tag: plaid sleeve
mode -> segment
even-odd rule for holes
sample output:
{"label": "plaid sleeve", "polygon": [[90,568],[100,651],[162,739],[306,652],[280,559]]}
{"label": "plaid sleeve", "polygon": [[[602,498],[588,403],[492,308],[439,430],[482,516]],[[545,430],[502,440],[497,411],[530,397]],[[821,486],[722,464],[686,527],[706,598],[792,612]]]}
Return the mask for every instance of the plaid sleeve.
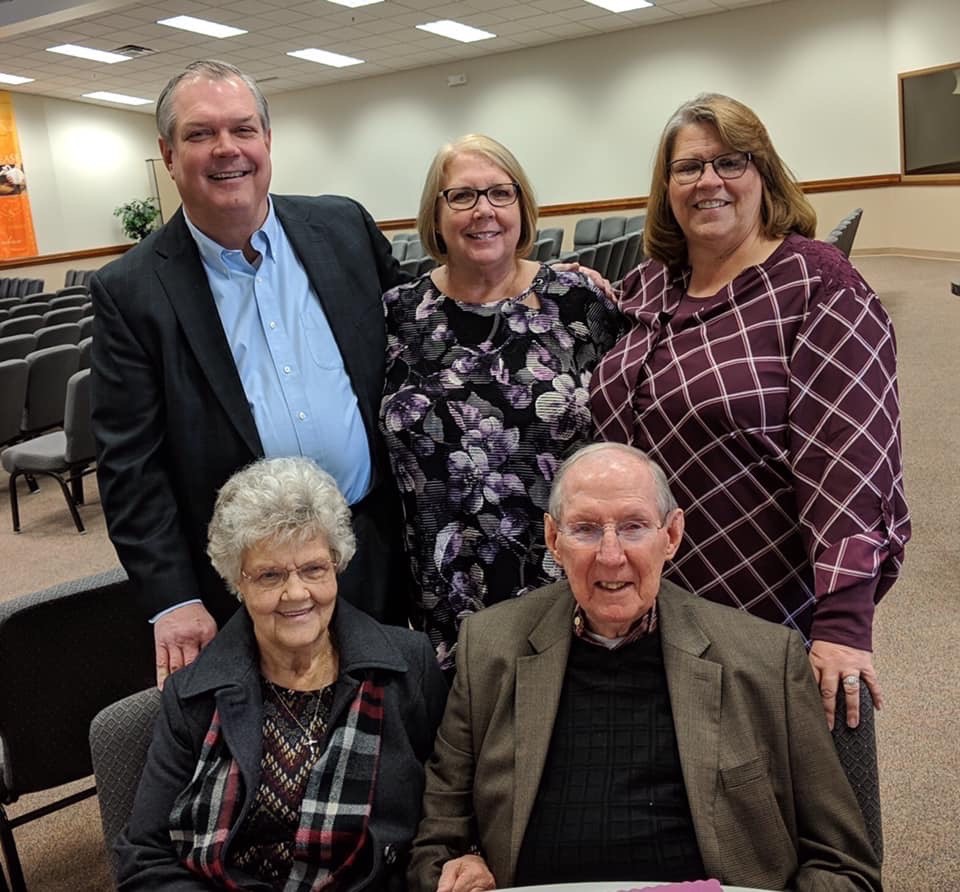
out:
{"label": "plaid sleeve", "polygon": [[899,573],[905,543],[910,537],[910,519],[904,495],[901,460],[900,413],[896,371],[896,345],[891,323],[877,295],[851,281],[831,292],[814,298],[794,345],[790,360],[789,419],[790,450],[802,534],[815,575],[816,610],[810,637],[870,650],[874,605],[889,588]]}

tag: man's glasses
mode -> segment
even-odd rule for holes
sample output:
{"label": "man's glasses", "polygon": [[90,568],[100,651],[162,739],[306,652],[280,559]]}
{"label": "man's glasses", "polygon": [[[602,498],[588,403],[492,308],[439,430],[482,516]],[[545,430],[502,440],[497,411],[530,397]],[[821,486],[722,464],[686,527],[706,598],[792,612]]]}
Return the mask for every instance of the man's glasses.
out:
{"label": "man's glasses", "polygon": [[273,567],[263,569],[252,575],[248,574],[241,569],[241,574],[257,590],[262,593],[272,593],[286,585],[291,574],[295,573],[303,584],[317,584],[329,581],[336,574],[336,563],[322,560],[315,560],[295,567],[291,570]]}
{"label": "man's glasses", "polygon": [[453,187],[441,191],[439,195],[443,197],[450,208],[454,210],[470,210],[476,206],[481,196],[485,196],[491,205],[497,207],[504,207],[512,205],[518,200],[520,192],[519,183],[503,183],[493,185],[485,189],[478,189],[466,187]]}
{"label": "man's glasses", "polygon": [[702,176],[707,165],[711,165],[719,178],[726,180],[736,179],[743,176],[753,156],[748,152],[733,152],[719,155],[712,159],[706,160],[691,158],[677,159],[669,164],[669,172],[676,183],[681,185],[690,184],[698,181]]}
{"label": "man's glasses", "polygon": [[559,526],[560,532],[571,540],[575,545],[587,548],[597,548],[601,543],[608,527],[613,529],[622,547],[639,544],[657,531],[663,528],[663,523],[655,526],[639,521],[626,521],[616,524],[612,523],[602,524],[587,522],[577,522],[567,525]]}

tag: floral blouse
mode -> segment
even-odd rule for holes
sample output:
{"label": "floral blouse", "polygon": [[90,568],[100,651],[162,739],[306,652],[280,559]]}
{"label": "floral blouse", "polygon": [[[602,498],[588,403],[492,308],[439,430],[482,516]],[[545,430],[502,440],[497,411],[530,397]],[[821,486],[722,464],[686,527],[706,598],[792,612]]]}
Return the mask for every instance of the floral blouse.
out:
{"label": "floral blouse", "polygon": [[[406,546],[417,595],[413,621],[431,637],[442,669],[453,669],[455,644],[461,620],[479,609],[556,580],[563,574],[545,547],[543,519],[555,470],[568,453],[591,438],[592,425],[588,401],[590,372],[617,338],[620,314],[580,273],[555,271],[543,265],[527,292],[492,304],[464,304],[441,293],[428,274],[384,294],[388,341],[386,383],[379,419],[404,508]],[[538,309],[523,302],[533,294],[540,302]]]}

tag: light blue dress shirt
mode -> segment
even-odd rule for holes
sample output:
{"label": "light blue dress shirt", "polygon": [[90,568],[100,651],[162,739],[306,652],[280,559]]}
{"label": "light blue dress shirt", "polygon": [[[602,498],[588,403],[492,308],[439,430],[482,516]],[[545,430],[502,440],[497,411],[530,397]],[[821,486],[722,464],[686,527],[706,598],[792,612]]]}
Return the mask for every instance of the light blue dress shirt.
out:
{"label": "light blue dress shirt", "polygon": [[197,244],[219,315],[267,458],[302,455],[313,459],[332,475],[350,505],[362,500],[369,488],[372,474],[370,446],[355,394],[337,344],[319,300],[300,261],[277,218],[271,200],[266,221],[250,240],[261,259],[255,264],[248,263],[241,250],[227,250],[202,233],[186,218],[187,225]]}

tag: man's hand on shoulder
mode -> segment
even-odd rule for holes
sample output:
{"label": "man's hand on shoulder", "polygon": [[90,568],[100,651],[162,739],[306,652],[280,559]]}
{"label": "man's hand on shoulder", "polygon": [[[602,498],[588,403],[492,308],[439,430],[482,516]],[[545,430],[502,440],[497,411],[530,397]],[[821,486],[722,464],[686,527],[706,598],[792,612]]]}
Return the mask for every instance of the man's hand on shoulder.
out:
{"label": "man's hand on shoulder", "polygon": [[154,634],[156,654],[157,686],[162,690],[166,678],[174,672],[193,662],[202,650],[213,638],[217,631],[216,623],[210,614],[201,603],[190,603],[177,608],[165,614],[154,623]]}
{"label": "man's hand on shoulder", "polygon": [[495,880],[485,861],[481,856],[471,854],[447,861],[443,866],[436,892],[485,892],[496,888]]}

